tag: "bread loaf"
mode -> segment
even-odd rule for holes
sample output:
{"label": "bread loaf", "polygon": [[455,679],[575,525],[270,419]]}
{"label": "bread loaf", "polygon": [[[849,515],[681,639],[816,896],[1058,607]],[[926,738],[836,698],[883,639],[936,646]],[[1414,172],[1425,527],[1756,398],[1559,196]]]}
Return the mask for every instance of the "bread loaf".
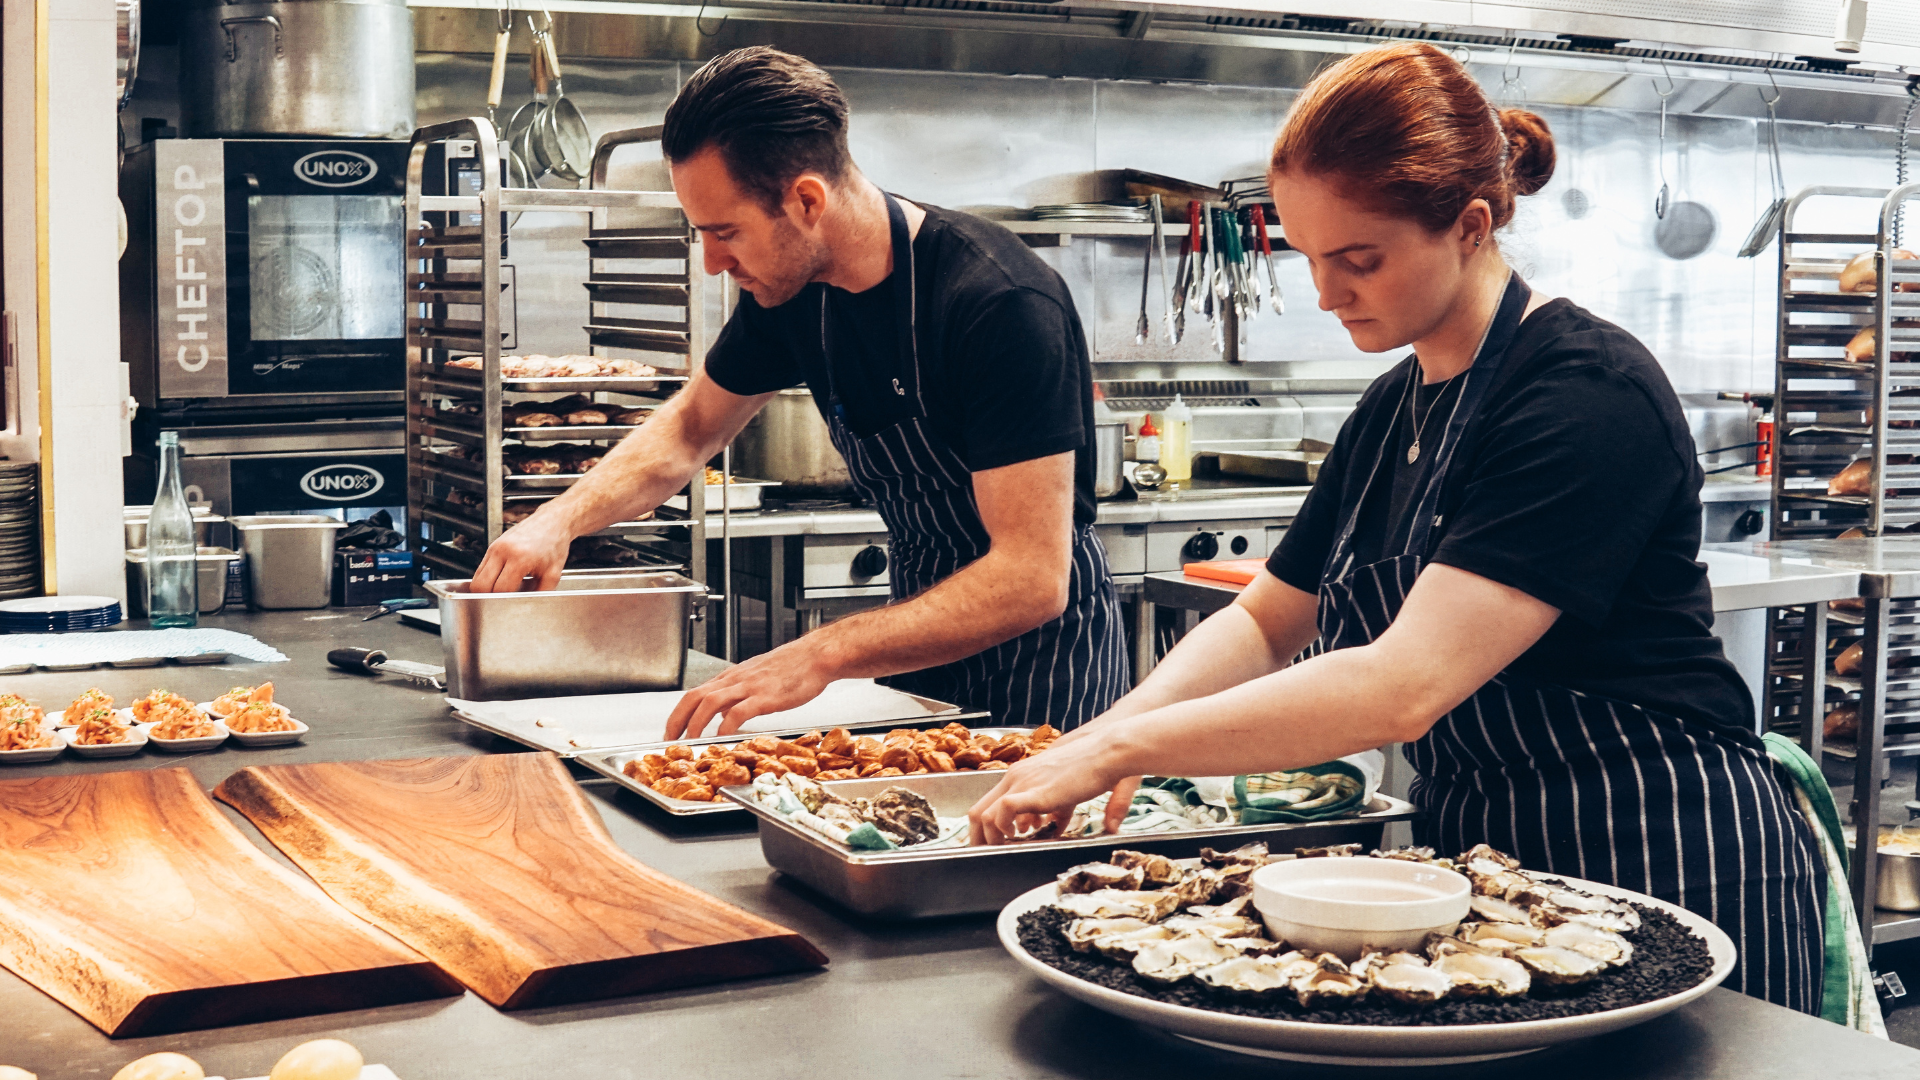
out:
{"label": "bread loaf", "polygon": [[[1848,262],[1839,275],[1839,291],[1847,293],[1875,292],[1877,286],[1874,251],[1867,251],[1856,256]],[[1896,249],[1891,253],[1894,260],[1914,260],[1917,256],[1907,249]],[[1899,287],[1905,291],[1920,291],[1912,282]]]}

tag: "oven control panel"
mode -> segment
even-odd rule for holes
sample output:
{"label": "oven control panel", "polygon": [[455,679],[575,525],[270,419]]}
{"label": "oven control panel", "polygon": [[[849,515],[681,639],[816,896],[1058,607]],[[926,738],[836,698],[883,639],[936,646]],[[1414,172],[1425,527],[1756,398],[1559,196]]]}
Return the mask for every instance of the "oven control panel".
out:
{"label": "oven control panel", "polygon": [[886,532],[871,534],[854,534],[807,536],[803,540],[804,553],[801,587],[806,590],[885,587],[889,585],[890,559]]}
{"label": "oven control panel", "polygon": [[1149,573],[1173,572],[1190,562],[1259,558],[1266,557],[1284,530],[1272,527],[1268,518],[1242,521],[1213,521],[1151,524],[1147,527],[1146,548],[1146,568]]}

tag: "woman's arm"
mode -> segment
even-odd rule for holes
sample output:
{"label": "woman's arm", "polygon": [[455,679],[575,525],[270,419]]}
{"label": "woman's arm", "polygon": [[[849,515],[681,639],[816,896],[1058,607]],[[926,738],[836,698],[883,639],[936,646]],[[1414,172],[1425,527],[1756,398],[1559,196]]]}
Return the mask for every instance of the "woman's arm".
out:
{"label": "woman's arm", "polygon": [[1422,572],[1393,624],[1370,645],[1327,653],[1208,696],[1163,706],[1070,742],[1064,737],[1046,752],[1015,765],[999,785],[970,811],[975,843],[997,843],[1012,835],[1016,819],[1033,816],[1067,817],[1076,805],[1137,775],[1198,776],[1239,774],[1302,767],[1397,741],[1415,740],[1535,643],[1559,617],[1558,610],[1516,589],[1450,566],[1431,564]]}

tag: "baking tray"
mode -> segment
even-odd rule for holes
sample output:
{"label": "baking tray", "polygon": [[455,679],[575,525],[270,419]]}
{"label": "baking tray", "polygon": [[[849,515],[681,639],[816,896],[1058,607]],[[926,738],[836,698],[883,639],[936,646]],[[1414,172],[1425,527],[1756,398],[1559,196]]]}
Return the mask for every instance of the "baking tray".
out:
{"label": "baking tray", "polygon": [[[757,509],[761,506],[765,488],[780,486],[778,481],[757,480],[734,476],[726,486],[726,510],[733,511]],[[709,514],[723,510],[722,485],[705,485],[705,509]],[[662,505],[669,508],[685,512],[688,507],[687,495],[679,494],[668,498]]]}
{"label": "baking tray", "polygon": [[[706,742],[738,742],[765,734],[786,737],[839,726],[855,731],[917,726],[941,726],[950,721],[985,718],[985,713],[963,713],[957,705],[900,691],[926,711],[922,715],[867,720],[831,725],[818,725],[743,732],[730,736],[666,741],[657,739],[640,742],[617,743],[611,746],[575,747],[539,741],[529,737],[523,732],[484,720],[455,709],[451,713],[455,718],[471,726],[533,749],[551,752],[562,758],[579,760],[585,756],[631,752],[646,753],[680,741],[694,746]],[[625,780],[624,776],[615,776],[615,780]]]}
{"label": "baking tray", "polygon": [[[786,738],[826,729],[811,727],[772,731],[741,732],[730,736],[675,740],[604,751],[582,751],[574,760],[633,792],[671,816],[691,817],[715,814],[742,814],[743,804],[722,800],[704,803],[672,799],[642,784],[622,771],[627,762],[674,745],[700,747],[715,743],[734,744],[764,735]],[[839,725],[857,735],[903,728],[932,729],[954,722],[965,724],[971,731],[1001,737],[1013,733],[1033,731],[1032,727],[986,726],[976,727],[967,721],[989,719],[991,714],[979,713],[936,715],[905,720],[871,721]],[[839,785],[866,781],[830,781],[825,785],[839,791]],[[991,770],[997,776],[1002,770]]]}
{"label": "baking tray", "polygon": [[[1224,850],[1262,839],[1276,852],[1354,842],[1368,849],[1380,847],[1387,823],[1412,819],[1418,813],[1410,803],[1377,793],[1362,816],[1323,822],[1224,826],[1177,833],[1107,835],[1078,839],[918,851],[856,852],[794,824],[752,801],[750,785],[723,788],[720,794],[758,816],[761,847],[768,864],[859,915],[882,920],[904,920],[999,911],[1017,897],[1072,866],[1105,859],[1112,849],[1123,848],[1182,858],[1197,857],[1201,846]],[[1000,781],[997,772],[840,781],[829,785],[836,794],[849,798],[874,796],[888,786],[903,786],[926,796],[940,817],[961,816]]]}
{"label": "baking tray", "polygon": [[536,427],[508,427],[503,429],[504,434],[524,444],[530,445],[563,442],[609,440],[620,440],[642,425],[628,425],[608,424],[604,425],[552,425]]}

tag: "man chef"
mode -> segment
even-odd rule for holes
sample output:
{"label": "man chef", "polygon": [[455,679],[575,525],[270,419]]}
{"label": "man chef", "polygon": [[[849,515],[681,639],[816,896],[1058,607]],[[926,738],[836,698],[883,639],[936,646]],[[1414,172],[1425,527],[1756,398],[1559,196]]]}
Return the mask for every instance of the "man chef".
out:
{"label": "man chef", "polygon": [[863,176],[848,154],[846,97],[826,73],[800,57],[759,46],[726,53],[698,70],[667,110],[662,143],[680,204],[702,239],[707,273],[730,273],[742,291],[741,301],[692,381],[578,483],[492,544],[470,587],[479,592],[556,587],[571,540],[655,508],[699,472],[779,389],[810,386],[857,488],[888,525],[892,604],[847,617],[737,666],[685,696],[668,723],[667,738],[700,735],[716,717],[724,735],[757,715],[799,707],[835,679],[876,677],[898,689],[992,713],[997,723],[1073,727],[1105,711],[1128,687],[1123,630],[1105,552],[1094,534],[1091,369],[1083,330],[1065,282],[1010,232],[983,219],[894,197]]}

